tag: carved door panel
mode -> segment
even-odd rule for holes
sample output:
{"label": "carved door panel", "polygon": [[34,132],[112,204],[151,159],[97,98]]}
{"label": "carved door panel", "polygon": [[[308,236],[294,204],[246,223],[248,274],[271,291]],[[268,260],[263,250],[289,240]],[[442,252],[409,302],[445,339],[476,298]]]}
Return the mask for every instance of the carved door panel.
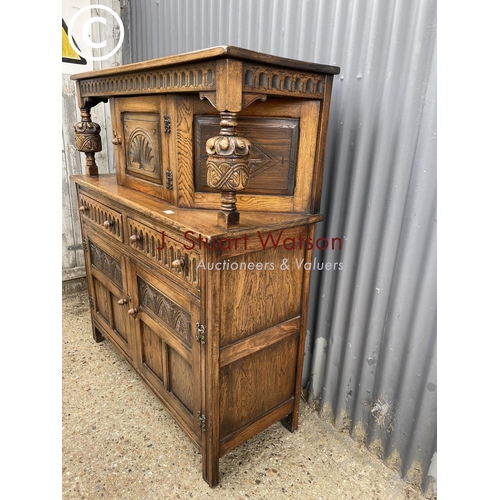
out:
{"label": "carved door panel", "polygon": [[87,228],[83,230],[83,239],[86,250],[88,285],[93,317],[95,324],[99,331],[114,344],[133,362],[134,356],[135,344],[128,311],[131,306],[129,294],[127,290],[126,269],[126,259],[116,247]]}
{"label": "carved door panel", "polygon": [[[239,209],[255,211],[310,212],[317,138],[321,112],[320,102],[316,100],[276,99],[270,97],[264,102],[256,101],[238,114],[237,133],[251,142],[249,181],[238,202]],[[217,191],[209,187],[206,143],[209,138],[218,135],[220,118],[217,112],[207,101],[186,97],[186,101],[190,100],[190,106],[177,107],[178,116],[181,112],[186,114],[185,120],[193,123],[191,136],[184,138],[194,156],[185,170],[194,168],[194,207],[199,208],[207,208],[218,209],[220,202],[220,196]],[[178,170],[184,166],[178,162]]]}
{"label": "carved door panel", "polygon": [[201,402],[200,345],[205,340],[198,334],[204,330],[200,322],[200,302],[169,281],[157,277],[139,264],[132,262],[130,278],[133,298],[136,309],[134,321],[137,342],[138,368],[155,392],[175,415],[179,417],[178,421],[195,442],[200,442],[201,432],[199,421]]}
{"label": "carved door panel", "polygon": [[170,113],[168,109],[167,96],[142,96],[140,97],[118,98],[111,103],[114,120],[113,139],[117,176],[119,183],[171,202],[173,185],[168,146],[170,131]]}

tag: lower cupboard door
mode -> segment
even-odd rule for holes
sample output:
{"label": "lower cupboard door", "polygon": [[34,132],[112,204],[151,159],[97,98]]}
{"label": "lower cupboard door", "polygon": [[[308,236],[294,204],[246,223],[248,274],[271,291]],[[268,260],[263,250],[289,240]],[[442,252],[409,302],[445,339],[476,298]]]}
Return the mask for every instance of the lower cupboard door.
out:
{"label": "lower cupboard door", "polygon": [[90,296],[93,306],[93,317],[97,327],[131,362],[134,357],[134,347],[128,310],[129,297],[126,291],[126,275],[124,259],[120,252],[107,242],[90,232],[85,233],[88,251],[88,271],[87,275]]}
{"label": "lower cupboard door", "polygon": [[94,290],[95,302],[95,318],[98,328],[105,331],[101,332],[127,355],[128,358],[133,359],[133,347],[129,330],[129,319],[126,305],[123,305],[124,301],[123,294],[117,293],[110,287],[103,283],[96,277],[92,276],[92,286]]}
{"label": "lower cupboard door", "polygon": [[139,368],[143,376],[168,409],[179,424],[195,442],[200,443],[201,430],[198,424],[198,413],[201,409],[200,356],[200,345],[196,339],[196,325],[200,320],[200,309],[198,301],[184,293],[173,284],[151,274],[137,265],[132,265],[134,304],[138,304],[135,319]]}

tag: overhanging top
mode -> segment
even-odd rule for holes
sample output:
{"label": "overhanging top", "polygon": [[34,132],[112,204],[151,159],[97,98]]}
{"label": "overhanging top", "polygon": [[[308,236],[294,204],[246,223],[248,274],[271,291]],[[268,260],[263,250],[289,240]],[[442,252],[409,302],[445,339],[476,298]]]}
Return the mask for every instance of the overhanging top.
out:
{"label": "overhanging top", "polygon": [[155,69],[168,66],[173,66],[198,61],[204,61],[227,58],[234,58],[251,62],[289,68],[334,75],[340,72],[340,67],[296,60],[267,54],[238,47],[232,46],[219,46],[176,55],[173,55],[141,62],[105,69],[71,75],[72,80],[80,80],[92,78],[97,78],[105,76],[117,75]]}

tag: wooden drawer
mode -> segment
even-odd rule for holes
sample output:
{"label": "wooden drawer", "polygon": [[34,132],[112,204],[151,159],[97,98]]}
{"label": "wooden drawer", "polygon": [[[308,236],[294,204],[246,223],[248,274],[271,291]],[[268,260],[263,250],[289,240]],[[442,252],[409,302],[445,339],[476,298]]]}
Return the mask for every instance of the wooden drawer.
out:
{"label": "wooden drawer", "polygon": [[174,239],[163,231],[160,231],[149,226],[130,217],[127,218],[128,243],[130,247],[144,255],[149,259],[162,266],[163,269],[168,271],[169,275],[181,285],[186,284],[193,288],[196,292],[200,290],[200,272],[198,267],[200,263],[200,256],[199,252],[185,249],[184,244]]}
{"label": "wooden drawer", "polygon": [[83,220],[91,223],[96,227],[98,227],[118,241],[123,242],[123,223],[121,213],[103,204],[84,194],[80,193],[79,196],[79,210]]}

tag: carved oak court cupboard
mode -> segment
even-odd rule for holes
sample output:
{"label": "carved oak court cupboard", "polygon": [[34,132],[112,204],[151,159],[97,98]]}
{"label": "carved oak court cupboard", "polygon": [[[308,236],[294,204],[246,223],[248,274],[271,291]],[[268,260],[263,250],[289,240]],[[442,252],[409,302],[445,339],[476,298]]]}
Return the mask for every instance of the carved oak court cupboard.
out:
{"label": "carved oak court cupboard", "polygon": [[[333,78],[340,68],[276,57],[235,47],[218,47],[74,76],[82,120],[75,125],[77,149],[86,154],[86,175],[73,177],[77,190],[94,339],[107,339],[130,363],[201,452],[204,478],[211,487],[219,482],[219,458],[254,435],[280,419],[291,432],[297,428],[310,273],[308,266],[314,245],[314,224],[322,219],[319,211],[327,126]],[[110,100],[116,174],[99,175],[94,154],[101,150],[100,128],[91,118],[92,106]]]}

